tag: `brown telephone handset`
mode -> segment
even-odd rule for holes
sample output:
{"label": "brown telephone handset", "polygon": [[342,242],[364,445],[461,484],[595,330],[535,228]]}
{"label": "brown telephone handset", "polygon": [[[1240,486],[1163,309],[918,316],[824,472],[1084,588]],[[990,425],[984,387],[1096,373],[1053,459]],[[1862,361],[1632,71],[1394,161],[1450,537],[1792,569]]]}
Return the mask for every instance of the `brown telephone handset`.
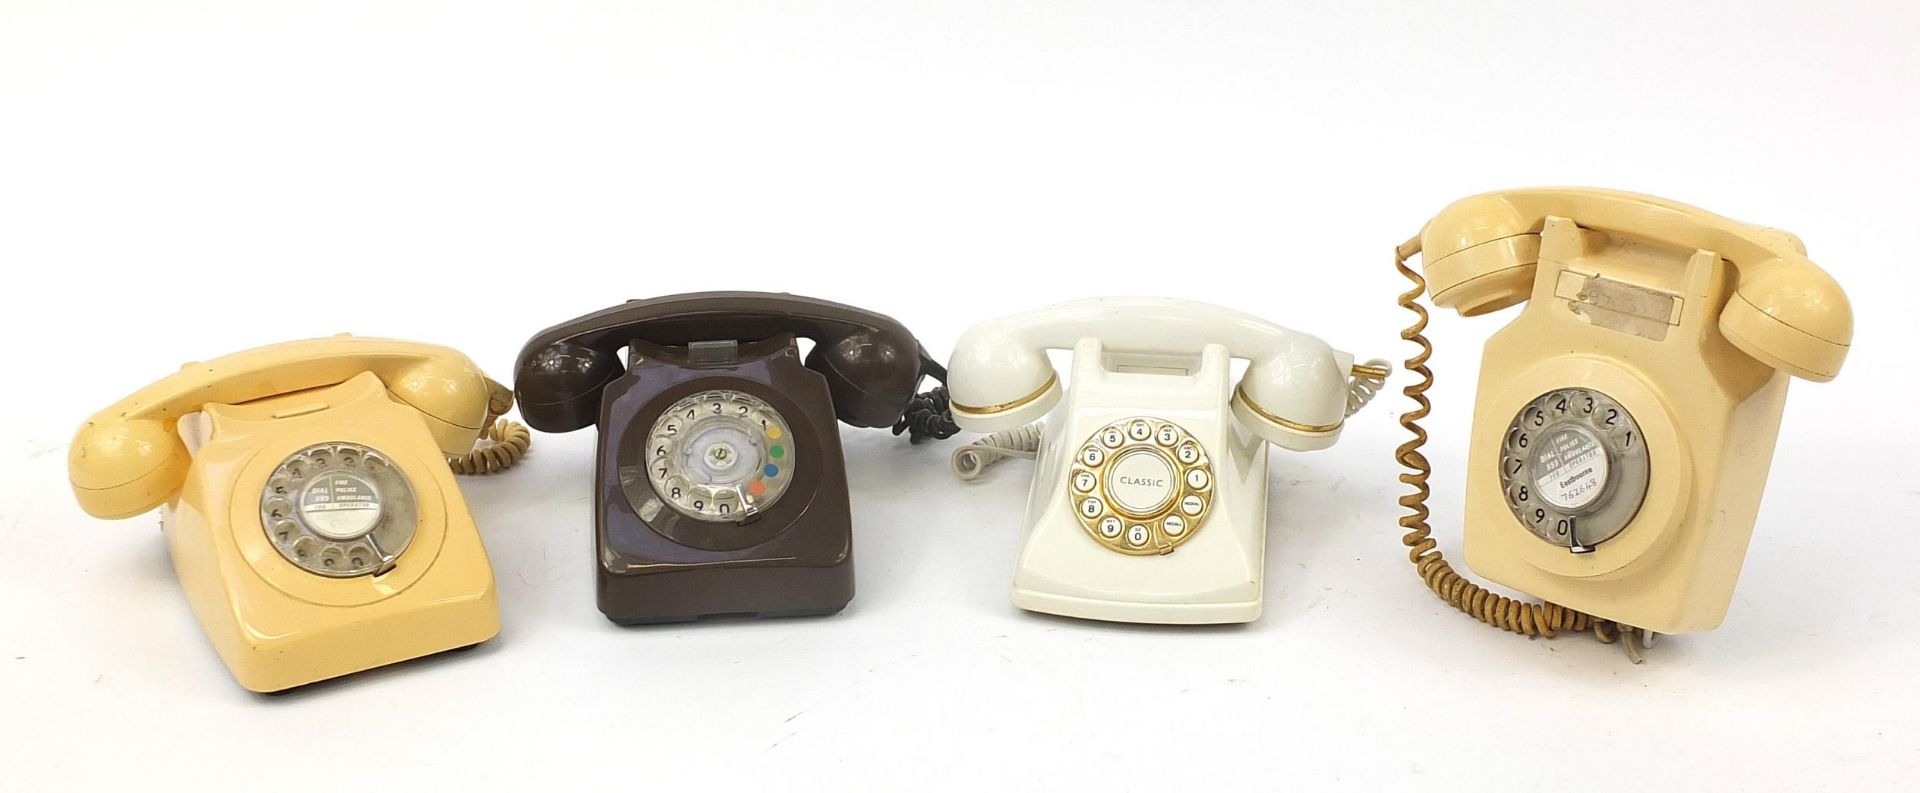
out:
{"label": "brown telephone handset", "polygon": [[[596,496],[597,605],[610,620],[625,624],[677,621],[722,614],[797,615],[836,613],[852,598],[851,509],[836,419],[857,427],[892,427],[917,439],[954,434],[943,390],[915,395],[922,376],[945,377],[904,326],[886,316],[837,303],[783,294],[710,292],[632,301],[543,330],[526,343],[517,362],[515,384],[524,417],[535,429],[561,433],[599,424]],[[796,338],[809,338],[815,344],[803,363]]]}
{"label": "brown telephone handset", "polygon": [[81,508],[99,518],[127,518],[165,505],[163,525],[175,569],[202,626],[238,682],[254,691],[275,691],[486,640],[499,631],[490,565],[452,474],[491,472],[512,464],[528,447],[526,428],[493,420],[512,406],[512,394],[453,349],[409,342],[340,336],[272,345],[188,365],[96,414],[83,425],[69,448],[69,479]]}
{"label": "brown telephone handset", "polygon": [[[1647,644],[1655,634],[1710,630],[1722,622],[1742,563],[1771,459],[1790,375],[1823,382],[1836,376],[1852,339],[1852,309],[1837,283],[1807,259],[1801,241],[1786,232],[1742,224],[1690,207],[1642,195],[1595,189],[1532,189],[1481,195],[1455,202],[1396,250],[1396,268],[1416,286],[1399,299],[1419,319],[1401,335],[1422,347],[1405,365],[1422,379],[1403,390],[1419,406],[1401,417],[1415,437],[1395,452],[1416,492],[1401,498],[1411,561],[1439,597],[1489,625],[1529,636],[1591,629],[1604,641],[1628,631]],[[1428,436],[1418,422],[1430,412],[1426,310],[1415,301],[1425,291],[1437,305],[1471,317],[1530,300],[1526,308],[1486,343],[1471,438],[1464,542],[1467,562],[1478,574],[1548,601],[1529,604],[1498,595],[1458,576],[1435,548],[1427,521],[1430,465],[1419,450]],[[1424,257],[1424,279],[1405,264],[1416,253]]]}

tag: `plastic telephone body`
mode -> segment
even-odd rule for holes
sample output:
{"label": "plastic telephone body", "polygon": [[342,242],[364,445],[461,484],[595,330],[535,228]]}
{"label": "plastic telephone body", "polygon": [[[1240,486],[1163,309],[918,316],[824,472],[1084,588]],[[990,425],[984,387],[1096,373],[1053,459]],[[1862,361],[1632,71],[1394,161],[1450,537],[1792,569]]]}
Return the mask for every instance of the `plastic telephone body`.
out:
{"label": "plastic telephone body", "polygon": [[[911,333],[889,317],[826,301],[764,292],[711,292],[633,301],[547,329],[530,339],[518,359],[516,382],[523,415],[536,430],[563,432],[599,423],[596,480],[597,605],[610,620],[624,624],[678,621],[723,614],[774,616],[829,614],[841,611],[853,595],[851,506],[836,419],[861,427],[890,426],[906,410],[922,371],[923,353]],[[814,348],[803,363],[795,336],[812,338]]]}
{"label": "plastic telephone body", "polygon": [[[268,693],[488,640],[500,631],[493,580],[486,553],[445,457],[467,451],[509,394],[456,351],[441,347],[375,339],[337,337],[269,346],[191,365],[89,419],[71,445],[69,474],[82,507],[101,517],[127,517],[165,502],[162,523],[176,571],[200,624],[237,681],[250,690]],[[408,539],[382,570],[337,577],[304,569],[276,545],[262,504],[274,482],[287,483],[285,465],[315,447],[364,450],[388,470],[358,479],[404,483],[372,499],[397,516],[395,530]]]}
{"label": "plastic telephone body", "polygon": [[[977,325],[962,336],[949,367],[955,421],[967,430],[989,432],[1009,429],[1047,416],[1025,518],[1026,534],[1014,574],[1012,602],[1022,609],[1106,621],[1178,624],[1232,623],[1256,620],[1262,612],[1269,441],[1297,451],[1324,448],[1336,440],[1343,422],[1352,358],[1313,338],[1222,307],[1161,298],[1103,298],[1066,303]],[[1073,350],[1072,384],[1063,391],[1044,354],[1047,349]],[[1250,359],[1249,369],[1237,387],[1230,379],[1234,357]]]}
{"label": "plastic telephone body", "polygon": [[[1851,341],[1851,308],[1836,283],[1806,259],[1800,242],[1784,232],[1749,226],[1660,199],[1611,191],[1542,189],[1483,195],[1456,202],[1427,224],[1421,238],[1433,302],[1471,316],[1528,299],[1527,307],[1485,345],[1469,458],[1465,554],[1471,568],[1497,582],[1584,612],[1659,633],[1709,630],[1723,621],[1748,543],[1774,448],[1790,374],[1822,382],[1837,374]],[[1644,495],[1632,503],[1638,484],[1582,468],[1565,477],[1520,476],[1517,461],[1535,462],[1540,454],[1517,447],[1536,420],[1551,429],[1557,397],[1577,396],[1570,422],[1593,397],[1624,412],[1610,431],[1605,415],[1585,419],[1607,446],[1617,474],[1644,465]],[[1573,537],[1527,527],[1536,510],[1571,522]],[[1614,515],[1599,542],[1580,536],[1599,516]],[[1581,446],[1577,431],[1557,439],[1539,433],[1525,442]],[[1576,509],[1539,500],[1552,493],[1593,502]]]}

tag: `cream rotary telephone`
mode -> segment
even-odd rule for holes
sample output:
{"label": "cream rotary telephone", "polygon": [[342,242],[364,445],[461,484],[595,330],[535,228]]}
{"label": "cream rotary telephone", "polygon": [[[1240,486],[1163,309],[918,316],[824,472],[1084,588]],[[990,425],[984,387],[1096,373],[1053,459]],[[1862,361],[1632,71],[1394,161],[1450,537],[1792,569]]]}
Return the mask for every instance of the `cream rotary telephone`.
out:
{"label": "cream rotary telephone", "polygon": [[[1404,391],[1417,405],[1400,420],[1415,436],[1395,453],[1415,491],[1401,498],[1406,544],[1424,582],[1446,602],[1490,625],[1529,636],[1590,629],[1605,642],[1630,632],[1645,646],[1655,634],[1712,630],[1726,613],[1756,519],[1791,376],[1822,383],[1837,376],[1853,335],[1851,305],[1836,282],[1807,259],[1802,242],[1787,232],[1745,224],[1654,197],[1597,189],[1530,189],[1469,197],[1447,207],[1396,252],[1396,268],[1416,285],[1399,302],[1419,316],[1401,335],[1421,347],[1405,367],[1422,378]],[[1485,345],[1466,474],[1465,557],[1475,572],[1548,601],[1529,604],[1493,593],[1455,574],[1428,535],[1426,434],[1417,423],[1429,413],[1427,313],[1415,300],[1424,292],[1437,305],[1471,317],[1527,302]],[[1425,279],[1405,265],[1416,254],[1423,256]]]}
{"label": "cream rotary telephone", "polygon": [[[1326,448],[1338,440],[1345,418],[1364,404],[1387,374],[1384,362],[1355,368],[1352,357],[1315,338],[1224,307],[1170,299],[1137,297],[1081,300],[982,323],[965,332],[952,356],[948,380],[953,418],[962,429],[991,434],[955,452],[955,469],[968,480],[1001,457],[1035,455],[1039,460],[1025,519],[1027,530],[1013,580],[1013,603],[1022,609],[1083,618],[1124,622],[1190,624],[1251,622],[1262,610],[1268,468],[1265,443],[1300,452]],[[1049,349],[1073,350],[1072,380],[1065,389],[1046,357]],[[1234,357],[1251,362],[1238,385],[1229,380]]]}

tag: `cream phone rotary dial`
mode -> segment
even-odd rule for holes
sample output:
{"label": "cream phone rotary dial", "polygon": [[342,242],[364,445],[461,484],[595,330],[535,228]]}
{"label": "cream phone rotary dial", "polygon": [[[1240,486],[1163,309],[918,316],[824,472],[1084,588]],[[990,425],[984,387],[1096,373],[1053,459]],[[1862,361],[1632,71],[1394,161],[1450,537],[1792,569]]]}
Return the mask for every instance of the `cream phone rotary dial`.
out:
{"label": "cream phone rotary dial", "polygon": [[310,572],[331,577],[352,577],[389,570],[413,539],[417,526],[416,499],[404,474],[385,455],[366,445],[338,442],[310,446],[289,457],[273,471],[261,496],[261,522],[275,547],[286,560]]}
{"label": "cream phone rotary dial", "polygon": [[1571,388],[1547,392],[1529,402],[1509,423],[1502,447],[1499,476],[1510,509],[1523,526],[1546,542],[1585,554],[1623,530],[1639,510],[1647,491],[1650,465],[1648,453],[1638,425],[1622,404],[1595,389]]}
{"label": "cream phone rotary dial", "polygon": [[1114,551],[1132,555],[1155,555],[1170,553],[1198,531],[1212,502],[1213,468],[1200,443],[1178,425],[1157,418],[1135,417],[1112,422],[1091,435],[1082,445],[1069,472],[1069,497],[1073,499],[1080,523],[1097,542]]}

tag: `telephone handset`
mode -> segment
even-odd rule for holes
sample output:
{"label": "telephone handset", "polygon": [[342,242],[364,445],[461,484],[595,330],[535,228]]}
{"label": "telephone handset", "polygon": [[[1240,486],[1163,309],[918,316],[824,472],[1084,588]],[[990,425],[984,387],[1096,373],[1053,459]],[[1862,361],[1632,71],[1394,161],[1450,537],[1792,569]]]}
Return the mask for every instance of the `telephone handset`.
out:
{"label": "telephone handset", "polygon": [[[710,292],[632,301],[543,330],[527,342],[517,361],[515,385],[526,421],[538,430],[561,433],[599,424],[595,493],[598,606],[609,619],[625,624],[687,620],[717,614],[797,615],[838,613],[852,598],[851,509],[836,419],[857,427],[892,427],[917,439],[949,436],[956,430],[939,417],[943,394],[914,394],[922,375],[944,376],[905,327],[887,316],[823,300],[754,292]],[[812,339],[812,351],[801,361],[797,338]]]}
{"label": "telephone handset", "polygon": [[[1040,460],[1028,499],[1026,536],[1013,579],[1013,602],[1026,610],[1110,621],[1197,624],[1253,621],[1262,612],[1268,442],[1299,452],[1324,448],[1336,442],[1346,417],[1363,405],[1388,372],[1378,361],[1361,367],[1317,338],[1229,309],[1181,300],[1140,297],[1081,300],[982,323],[965,332],[949,362],[952,417],[961,428],[992,434],[956,452],[955,470],[968,479],[999,458],[1033,452]],[[1046,357],[1049,349],[1073,350],[1072,380],[1064,389]],[[1239,383],[1229,384],[1233,358],[1250,361]]]}
{"label": "telephone handset", "polygon": [[[1395,452],[1416,492],[1402,498],[1410,557],[1435,594],[1486,624],[1530,636],[1588,629],[1607,642],[1625,630],[1647,644],[1655,634],[1707,630],[1721,623],[1743,560],[1773,452],[1789,375],[1824,383],[1836,376],[1852,339],[1852,310],[1838,283],[1808,260],[1801,241],[1786,232],[1738,223],[1692,207],[1637,194],[1595,189],[1532,189],[1472,196],[1446,208],[1396,252],[1396,268],[1417,286],[1399,301],[1419,317],[1401,336],[1422,346],[1406,367],[1423,378],[1403,391],[1419,405],[1400,420],[1416,437]],[[1438,305],[1471,317],[1530,300],[1523,311],[1490,338],[1485,348],[1469,457],[1465,558],[1475,572],[1548,601],[1531,604],[1492,594],[1455,574],[1428,537],[1426,435],[1417,422],[1430,411],[1426,311],[1414,300],[1424,291]],[[1405,264],[1416,253],[1424,256],[1424,279]]]}
{"label": "telephone handset", "polygon": [[490,566],[452,474],[500,471],[523,455],[531,439],[524,426],[495,419],[512,407],[512,394],[453,349],[409,342],[340,336],[260,347],[183,368],[89,418],[69,447],[69,480],[81,508],[98,518],[125,519],[164,505],[163,527],[175,568],[202,627],[238,682],[253,691],[275,691],[488,640],[499,630]]}

